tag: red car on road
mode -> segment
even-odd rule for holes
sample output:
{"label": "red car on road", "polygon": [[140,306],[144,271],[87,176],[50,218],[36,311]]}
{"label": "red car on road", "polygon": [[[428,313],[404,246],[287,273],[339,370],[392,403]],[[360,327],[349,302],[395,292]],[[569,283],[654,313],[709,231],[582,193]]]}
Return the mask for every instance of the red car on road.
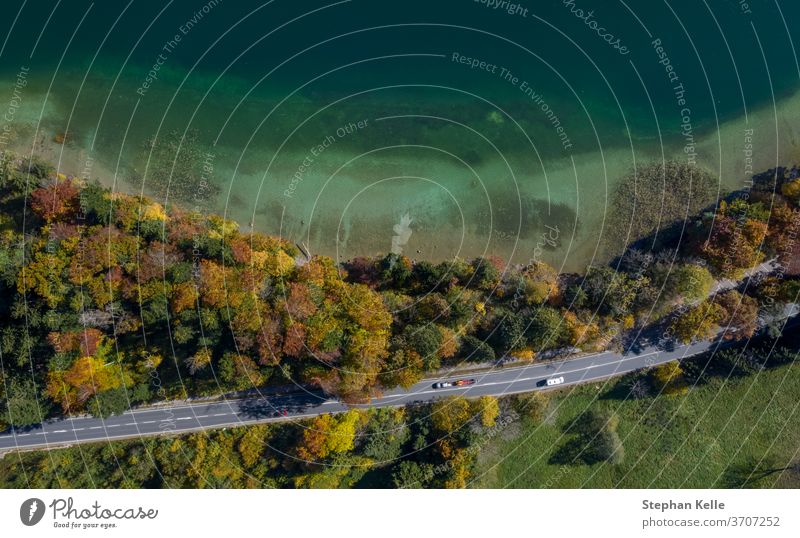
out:
{"label": "red car on road", "polygon": [[467,386],[475,384],[475,379],[462,379],[462,380],[438,382],[433,384],[433,388],[436,389],[455,387]]}

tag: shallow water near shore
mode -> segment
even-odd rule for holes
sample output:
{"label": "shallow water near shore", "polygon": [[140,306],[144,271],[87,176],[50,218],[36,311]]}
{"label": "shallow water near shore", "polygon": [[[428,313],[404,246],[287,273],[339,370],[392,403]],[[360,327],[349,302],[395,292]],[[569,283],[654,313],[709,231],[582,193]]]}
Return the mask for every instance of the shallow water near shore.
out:
{"label": "shallow water near shore", "polygon": [[[718,175],[721,192],[745,187],[748,173],[794,162],[799,158],[795,123],[800,114],[800,75],[784,21],[796,20],[800,8],[793,3],[751,2],[749,15],[735,3],[716,1],[706,7],[658,5],[609,6],[601,2],[578,2],[626,45],[629,55],[609,46],[559,1],[531,3],[525,15],[509,14],[477,2],[406,3],[393,7],[355,1],[337,5],[245,2],[215,4],[179,1],[166,8],[55,2],[38,12],[23,8],[17,23],[4,22],[8,38],[0,56],[0,99],[16,105],[2,126],[9,132],[7,148],[44,155],[66,173],[96,178],[118,190],[149,193],[148,174],[154,173],[144,143],[172,131],[196,133],[199,151],[210,156],[218,195],[200,201],[204,210],[221,212],[248,228],[280,235],[341,260],[398,249],[413,259],[442,259],[494,254],[519,263],[538,257],[565,271],[578,271],[604,255],[600,248],[613,185],[636,164],[669,157],[698,163]],[[42,14],[50,8],[55,13],[45,29]],[[16,74],[27,68],[21,88]],[[668,62],[655,49],[659,39]]]}

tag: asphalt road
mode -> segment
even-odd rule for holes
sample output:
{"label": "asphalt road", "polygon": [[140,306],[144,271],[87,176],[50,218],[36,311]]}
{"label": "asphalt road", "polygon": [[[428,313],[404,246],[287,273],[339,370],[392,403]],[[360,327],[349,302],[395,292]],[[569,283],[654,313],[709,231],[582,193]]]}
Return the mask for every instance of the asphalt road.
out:
{"label": "asphalt road", "polygon": [[[351,407],[316,392],[291,393],[189,404],[185,403],[134,409],[106,419],[84,416],[52,421],[25,430],[0,434],[0,451],[47,447],[185,432],[224,427],[304,418],[324,413],[345,411]],[[688,345],[679,345],[668,351],[651,348],[635,353],[606,352],[554,362],[507,368],[445,378],[427,379],[413,386],[410,390],[394,389],[366,404],[352,407],[375,407],[396,406],[419,402],[427,402],[453,395],[476,397],[487,395],[498,396],[547,389],[544,383],[547,378],[564,376],[563,387],[598,380],[702,353],[717,344],[704,341]],[[439,380],[476,379],[472,386],[435,389],[431,386]]]}
{"label": "asphalt road", "polygon": [[[635,352],[606,352],[559,361],[485,371],[443,378],[431,378],[422,381],[408,390],[394,389],[364,405],[349,406],[328,398],[320,392],[298,392],[245,397],[196,403],[176,403],[135,409],[106,419],[84,416],[51,421],[23,430],[0,433],[0,452],[18,449],[40,448],[186,432],[225,427],[305,418],[321,414],[345,411],[353,407],[385,407],[427,402],[453,395],[476,397],[487,395],[498,396],[548,389],[544,382],[549,378],[563,376],[564,382],[560,387],[598,380],[702,353],[715,346],[716,342],[703,341],[688,345],[678,345],[669,351],[650,346]],[[476,382],[470,386],[434,389],[432,385],[437,382],[472,378]],[[773,271],[776,261],[770,260],[748,271],[745,276]],[[739,286],[740,281],[722,281],[715,284],[712,294]]]}

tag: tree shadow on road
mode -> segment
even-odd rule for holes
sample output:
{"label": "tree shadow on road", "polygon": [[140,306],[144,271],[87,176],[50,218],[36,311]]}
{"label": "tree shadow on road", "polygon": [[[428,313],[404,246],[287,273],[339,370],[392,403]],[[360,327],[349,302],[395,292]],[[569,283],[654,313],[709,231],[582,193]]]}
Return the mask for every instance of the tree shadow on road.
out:
{"label": "tree shadow on road", "polygon": [[306,411],[315,405],[320,403],[320,398],[312,395],[304,394],[269,397],[249,398],[238,402],[238,409],[240,413],[248,419],[259,419],[288,417]]}

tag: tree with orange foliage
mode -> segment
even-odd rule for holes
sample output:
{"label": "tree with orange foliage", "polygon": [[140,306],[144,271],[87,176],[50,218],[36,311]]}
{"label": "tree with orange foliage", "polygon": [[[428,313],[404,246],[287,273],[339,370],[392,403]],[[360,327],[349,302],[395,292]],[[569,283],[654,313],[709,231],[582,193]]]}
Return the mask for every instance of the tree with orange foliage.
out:
{"label": "tree with orange foliage", "polygon": [[59,221],[57,220],[67,221],[74,217],[77,213],[79,208],[79,190],[70,179],[66,179],[57,181],[46,186],[35,189],[31,194],[31,207],[34,212],[48,222]]}
{"label": "tree with orange foliage", "polygon": [[305,327],[302,322],[296,321],[293,322],[287,327],[282,350],[285,355],[297,358],[301,357],[305,350],[305,340],[306,332]]}
{"label": "tree with orange foliage", "polygon": [[456,333],[452,330],[446,327],[437,324],[437,328],[440,332],[442,336],[441,343],[439,350],[439,354],[443,359],[452,358],[458,351],[460,344]]}
{"label": "tree with orange foliage", "polygon": [[61,333],[51,332],[48,336],[48,340],[56,352],[61,353],[77,353],[81,356],[88,356],[95,355],[102,345],[107,345],[106,338],[104,334],[99,330],[95,328],[88,328],[81,331],[74,331]]}
{"label": "tree with orange foliage", "polygon": [[286,297],[284,305],[287,313],[291,319],[299,321],[304,321],[314,314],[317,310],[317,306],[311,299],[309,287],[301,282],[290,282],[288,288],[288,293]]}
{"label": "tree with orange foliage", "polygon": [[281,325],[279,320],[267,313],[261,318],[261,327],[256,335],[255,349],[258,354],[258,360],[259,364],[272,366],[280,364],[283,355],[282,350],[282,343],[283,337],[281,331]]}
{"label": "tree with orange foliage", "polygon": [[[80,356],[65,370],[54,370],[49,373],[46,391],[48,395],[60,404],[65,413],[81,410],[87,400],[101,391],[117,388],[131,384],[131,375],[123,365],[108,361],[111,351],[111,346],[104,337],[100,337],[93,354]],[[84,346],[89,344],[81,344],[81,351],[90,350]]]}
{"label": "tree with orange foliage", "polygon": [[171,309],[174,314],[178,314],[184,310],[193,309],[197,306],[198,291],[193,282],[184,282],[174,286],[171,299]]}
{"label": "tree with orange foliage", "polygon": [[720,325],[724,326],[726,339],[748,339],[753,336],[758,327],[758,318],[759,308],[758,301],[750,296],[744,295],[735,290],[730,290],[715,298],[715,303],[722,307],[725,313],[720,321]]}
{"label": "tree with orange foliage", "polygon": [[200,280],[199,289],[202,304],[218,309],[227,307],[233,309],[239,308],[248,292],[242,285],[237,273],[232,267],[226,267],[204,258],[200,263]]}
{"label": "tree with orange foliage", "polygon": [[763,219],[761,204],[749,204],[741,200],[736,200],[728,204],[724,201],[720,202],[716,218],[706,220],[706,228],[697,235],[702,238],[700,249],[704,257],[722,274],[727,277],[740,278],[744,271],[757,265],[765,258],[761,248],[767,234],[767,224]]}

